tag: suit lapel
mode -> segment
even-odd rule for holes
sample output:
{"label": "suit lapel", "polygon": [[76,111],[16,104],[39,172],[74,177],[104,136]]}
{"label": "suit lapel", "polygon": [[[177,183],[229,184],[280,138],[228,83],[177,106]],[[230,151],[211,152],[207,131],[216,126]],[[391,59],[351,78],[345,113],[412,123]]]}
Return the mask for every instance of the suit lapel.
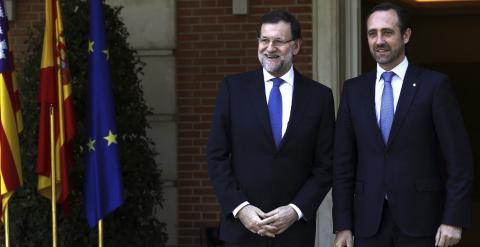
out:
{"label": "suit lapel", "polygon": [[402,124],[407,114],[410,107],[412,101],[416,93],[419,82],[415,81],[419,74],[418,70],[413,66],[409,65],[402,85],[401,91],[397,105],[392,126],[389,137],[387,148],[390,147],[393,141],[397,135]]}
{"label": "suit lapel", "polygon": [[369,129],[373,129],[375,133],[374,132],[375,137],[380,144],[381,145],[385,146],[380,128],[379,129],[378,120],[376,115],[375,100],[375,96],[376,74],[376,70],[373,70],[367,74],[367,85],[366,90],[367,90],[365,99],[368,100],[367,105],[367,110],[366,114],[368,118],[369,125],[370,125]]}
{"label": "suit lapel", "polygon": [[250,84],[249,87],[249,91],[250,101],[252,105],[252,110],[255,114],[259,121],[262,128],[263,128],[273,147],[275,147],[269,116],[268,106],[266,102],[265,91],[265,87],[263,73],[261,68],[251,75],[254,75],[248,80]]}
{"label": "suit lapel", "polygon": [[290,116],[286,131],[282,139],[279,149],[279,151],[289,139],[296,127],[298,122],[302,117],[310,97],[307,97],[308,91],[304,82],[301,74],[294,69],[294,86],[292,98],[292,103]]}

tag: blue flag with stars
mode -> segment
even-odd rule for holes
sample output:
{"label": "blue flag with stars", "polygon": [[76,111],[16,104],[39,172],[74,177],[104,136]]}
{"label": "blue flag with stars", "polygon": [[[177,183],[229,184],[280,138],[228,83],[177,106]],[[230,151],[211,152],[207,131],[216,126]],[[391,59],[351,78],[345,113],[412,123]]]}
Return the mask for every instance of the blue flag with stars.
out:
{"label": "blue flag with stars", "polygon": [[109,54],[105,34],[105,29],[102,0],[90,0],[90,34],[88,47],[89,59],[89,93],[87,114],[88,126],[88,134],[85,151],[86,155],[85,182],[85,198],[86,214],[88,223],[91,228],[95,227],[98,221],[117,208],[123,203],[121,176],[119,156],[119,149],[117,141],[118,135],[115,119],[115,115],[109,64]]}

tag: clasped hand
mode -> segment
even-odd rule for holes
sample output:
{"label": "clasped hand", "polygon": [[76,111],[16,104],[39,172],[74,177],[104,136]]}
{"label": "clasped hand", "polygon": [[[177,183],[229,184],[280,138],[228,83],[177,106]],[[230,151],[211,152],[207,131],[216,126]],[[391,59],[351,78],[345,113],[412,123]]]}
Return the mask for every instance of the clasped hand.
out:
{"label": "clasped hand", "polygon": [[279,207],[267,213],[252,205],[247,205],[238,212],[238,217],[244,226],[253,233],[258,234],[262,236],[273,237],[284,232],[289,227],[299,218],[295,210],[290,206],[285,206]]}
{"label": "clasped hand", "polygon": [[444,247],[452,246],[458,244],[461,238],[462,233],[462,229],[463,228],[454,226],[443,224],[438,228],[435,240],[435,246]]}

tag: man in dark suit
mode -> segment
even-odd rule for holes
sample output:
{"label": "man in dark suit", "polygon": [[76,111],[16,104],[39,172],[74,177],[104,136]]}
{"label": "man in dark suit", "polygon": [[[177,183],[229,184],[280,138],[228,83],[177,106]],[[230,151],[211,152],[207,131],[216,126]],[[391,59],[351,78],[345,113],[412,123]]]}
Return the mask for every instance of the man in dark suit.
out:
{"label": "man in dark suit", "polygon": [[292,65],[293,56],[298,54],[301,46],[301,36],[300,25],[294,17],[285,11],[273,11],[263,16],[257,30],[258,42],[258,58],[263,68],[250,72],[226,77],[220,85],[208,145],[208,159],[209,175],[215,190],[221,209],[220,238],[227,242],[227,246],[313,246],[315,238],[316,210],[331,187],[331,153],[333,141],[334,115],[333,97],[330,89],[301,75]]}
{"label": "man in dark suit", "polygon": [[352,246],[352,232],[355,237],[354,246],[406,246],[451,246],[459,242],[463,228],[470,225],[470,208],[472,189],[472,174],[473,164],[471,150],[459,107],[452,90],[449,79],[443,74],[411,65],[405,55],[405,47],[411,36],[408,13],[398,6],[388,3],[382,3],[373,8],[367,20],[367,35],[370,51],[377,64],[376,70],[345,82],[335,128],[333,172],[334,229],[337,234],[334,246]]}

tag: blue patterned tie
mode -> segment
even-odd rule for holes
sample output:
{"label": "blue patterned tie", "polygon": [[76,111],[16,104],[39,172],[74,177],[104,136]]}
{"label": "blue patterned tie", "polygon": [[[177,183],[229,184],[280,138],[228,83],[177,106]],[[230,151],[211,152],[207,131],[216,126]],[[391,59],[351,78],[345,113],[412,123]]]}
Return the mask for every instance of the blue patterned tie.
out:
{"label": "blue patterned tie", "polygon": [[273,78],[271,81],[273,82],[273,86],[270,92],[268,103],[269,113],[271,125],[272,130],[275,143],[277,148],[279,147],[282,137],[282,96],[279,87],[284,81],[280,78]]}
{"label": "blue patterned tie", "polygon": [[383,89],[381,106],[380,115],[380,127],[382,134],[384,142],[388,144],[388,140],[393,120],[394,116],[394,103],[393,92],[391,83],[392,79],[395,74],[394,72],[384,72],[381,77],[383,78],[384,82],[384,89]]}

